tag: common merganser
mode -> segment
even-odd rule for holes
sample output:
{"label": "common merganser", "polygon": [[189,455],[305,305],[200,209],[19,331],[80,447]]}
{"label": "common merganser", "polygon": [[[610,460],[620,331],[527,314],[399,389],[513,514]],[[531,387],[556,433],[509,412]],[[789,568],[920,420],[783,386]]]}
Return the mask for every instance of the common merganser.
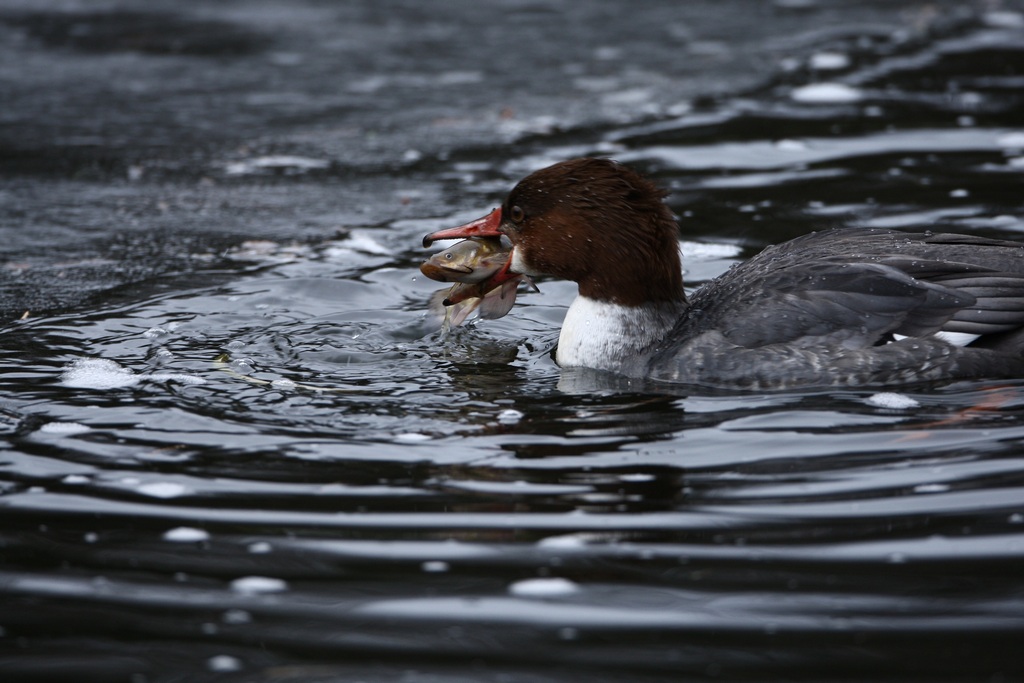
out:
{"label": "common merganser", "polygon": [[967,235],[900,232],[886,229],[848,228],[808,234],[767,249],[696,290],[689,301],[684,291],[678,247],[679,227],[663,199],[667,194],[631,168],[603,158],[583,158],[558,163],[530,174],[516,185],[500,208],[475,221],[425,236],[425,247],[433,240],[506,235],[512,244],[511,258],[496,280],[516,274],[550,275],[575,281],[580,288],[563,321],[555,358],[560,366],[596,368],[633,377],[715,387],[756,390],[845,386],[882,386],[963,379],[1024,377],[1024,244]]}

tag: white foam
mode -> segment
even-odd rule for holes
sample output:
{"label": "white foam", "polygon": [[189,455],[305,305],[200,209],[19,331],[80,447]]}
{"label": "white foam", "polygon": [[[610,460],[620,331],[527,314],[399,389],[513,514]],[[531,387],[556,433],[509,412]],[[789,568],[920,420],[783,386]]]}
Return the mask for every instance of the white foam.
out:
{"label": "white foam", "polygon": [[802,152],[809,150],[806,142],[800,140],[786,139],[782,139],[775,142],[774,145],[779,151]]}
{"label": "white foam", "polygon": [[210,540],[210,534],[206,530],[190,527],[178,527],[169,530],[164,533],[162,537],[165,541],[186,543],[191,542],[200,542]]}
{"label": "white foam", "polygon": [[73,422],[50,422],[41,426],[38,431],[44,433],[65,436],[75,435],[91,431],[91,427]]}
{"label": "white foam", "polygon": [[247,576],[232,581],[230,585],[231,590],[237,593],[250,595],[283,592],[288,590],[288,585],[286,581],[276,578],[260,576]]}
{"label": "white foam", "polygon": [[73,362],[66,367],[60,378],[63,385],[70,388],[110,389],[130,387],[138,384],[142,378],[126,368],[111,360],[99,358],[83,358]]}
{"label": "white foam", "polygon": [[566,534],[546,537],[537,542],[538,547],[551,548],[581,548],[587,545],[586,540],[577,534]]}
{"label": "white foam", "polygon": [[60,377],[61,382],[65,387],[103,390],[133,387],[144,381],[172,381],[192,385],[206,384],[206,380],[200,376],[177,373],[162,372],[150,374],[138,374],[112,360],[101,358],[83,358],[74,361],[66,366]]}
{"label": "white foam", "polygon": [[443,561],[433,560],[435,561],[426,561],[422,563],[421,567],[424,572],[431,573],[443,573],[449,571],[450,567],[448,563]]}
{"label": "white foam", "polygon": [[395,435],[395,440],[398,441],[408,443],[413,443],[427,441],[432,438],[428,435],[420,433],[411,432],[409,433],[401,433]]}
{"label": "white foam", "polygon": [[550,597],[570,595],[576,593],[580,590],[579,585],[567,579],[561,578],[538,578],[519,581],[509,585],[509,592],[514,595],[522,597]]}
{"label": "white foam", "polygon": [[827,82],[808,85],[794,89],[791,93],[791,98],[797,102],[808,103],[849,103],[863,100],[863,94],[860,90],[844,84]]}
{"label": "white foam", "polygon": [[273,171],[283,171],[287,173],[302,173],[312,170],[325,169],[330,166],[330,161],[292,155],[266,155],[226,164],[225,171],[228,175],[243,175]]}
{"label": "white foam", "polygon": [[652,481],[656,478],[653,474],[645,473],[627,473],[618,476],[619,480],[625,482],[647,482]]}
{"label": "white foam", "polygon": [[809,63],[810,67],[817,70],[839,70],[847,68],[850,64],[850,59],[846,54],[833,52],[821,52],[811,56]]}
{"label": "white foam", "polygon": [[513,409],[505,409],[500,412],[497,417],[497,421],[501,424],[509,425],[518,423],[524,416],[523,412]]}
{"label": "white foam", "polygon": [[153,482],[140,485],[135,489],[139,493],[156,498],[167,499],[179,497],[186,494],[188,490],[185,486],[179,483],[171,482]]}
{"label": "white foam", "polygon": [[172,381],[184,384],[193,385],[201,385],[207,383],[204,378],[194,375],[190,375],[178,373],[154,373],[150,375],[142,375],[141,378],[156,381]]}
{"label": "white foam", "polygon": [[209,671],[216,672],[232,672],[239,671],[242,667],[241,661],[235,657],[227,655],[218,655],[212,657],[207,660],[207,667]]}
{"label": "white foam", "polygon": [[891,409],[906,409],[919,407],[920,403],[916,400],[904,394],[893,392],[879,392],[867,398],[865,402],[876,407]]}

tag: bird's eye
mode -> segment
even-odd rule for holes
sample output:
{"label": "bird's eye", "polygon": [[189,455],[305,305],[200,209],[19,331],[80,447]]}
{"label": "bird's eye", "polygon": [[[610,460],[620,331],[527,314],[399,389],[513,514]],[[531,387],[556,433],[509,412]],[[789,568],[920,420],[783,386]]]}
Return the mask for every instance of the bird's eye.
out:
{"label": "bird's eye", "polygon": [[525,214],[523,210],[520,206],[516,205],[510,208],[510,216],[513,222],[518,223],[522,222],[525,218]]}

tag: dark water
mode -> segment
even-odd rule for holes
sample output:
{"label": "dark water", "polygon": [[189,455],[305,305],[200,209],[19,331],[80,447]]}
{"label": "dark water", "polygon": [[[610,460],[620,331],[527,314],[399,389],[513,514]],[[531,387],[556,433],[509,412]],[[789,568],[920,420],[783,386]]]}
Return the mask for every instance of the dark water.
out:
{"label": "dark water", "polygon": [[485,213],[524,172],[579,154],[606,154],[634,164],[673,190],[669,202],[680,216],[688,283],[694,287],[769,243],[832,225],[884,226],[1024,237],[1024,19],[1006,13],[921,45],[838,38],[788,64],[768,88],[697,104],[651,122],[525,138],[508,158],[468,152],[424,164],[461,196],[480,197],[474,212],[356,227],[346,236],[315,245],[246,244],[184,277],[158,278],[61,315],[35,316],[0,328],[0,668],[6,680],[147,681],[589,681],[741,679],[1010,681],[1024,678],[1024,381],[978,382],[886,393],[843,391],[803,394],[707,395],[630,386],[556,368],[550,354],[574,285],[546,280],[504,319],[471,324],[443,337],[423,309],[436,284],[417,276],[422,234]]}

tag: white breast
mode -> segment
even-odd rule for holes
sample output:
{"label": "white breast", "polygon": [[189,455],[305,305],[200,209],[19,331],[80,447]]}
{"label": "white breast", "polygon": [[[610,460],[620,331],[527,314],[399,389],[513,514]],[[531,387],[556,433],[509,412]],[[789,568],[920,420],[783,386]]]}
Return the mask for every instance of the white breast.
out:
{"label": "white breast", "polygon": [[636,357],[664,337],[672,327],[680,312],[675,305],[649,305],[637,307],[626,306],[594,300],[583,296],[577,296],[568,310],[561,329],[556,357],[557,362],[564,367],[586,367],[608,370],[618,370],[626,360]]}

